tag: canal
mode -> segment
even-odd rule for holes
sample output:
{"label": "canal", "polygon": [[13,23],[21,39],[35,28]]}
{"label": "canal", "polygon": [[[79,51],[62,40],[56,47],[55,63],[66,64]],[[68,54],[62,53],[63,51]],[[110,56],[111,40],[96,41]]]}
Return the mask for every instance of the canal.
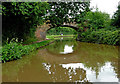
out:
{"label": "canal", "polygon": [[30,55],[23,56],[23,58],[18,60],[13,61],[2,64],[2,81],[5,82],[118,82],[120,76],[118,68],[118,46],[107,45],[101,44],[87,43],[83,42],[79,42],[75,40],[72,38],[62,38],[55,41],[55,42],[43,48],[38,49],[38,50],[31,53],[30,54]]}

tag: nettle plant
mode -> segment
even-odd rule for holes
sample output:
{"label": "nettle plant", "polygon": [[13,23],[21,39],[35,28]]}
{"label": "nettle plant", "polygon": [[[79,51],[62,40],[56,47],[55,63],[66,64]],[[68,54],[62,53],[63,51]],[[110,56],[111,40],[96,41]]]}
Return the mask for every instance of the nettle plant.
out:
{"label": "nettle plant", "polygon": [[10,61],[11,60],[15,60],[21,58],[21,56],[23,53],[23,48],[21,44],[19,43],[18,42],[18,38],[13,38],[8,44],[8,40],[10,39],[7,38],[6,46],[5,44],[2,48],[2,62]]}
{"label": "nettle plant", "polygon": [[2,62],[4,63],[9,61],[16,60],[22,58],[22,56],[30,54],[30,52],[31,52],[39,48],[39,47],[47,45],[50,41],[51,40],[47,41],[44,41],[42,42],[29,45],[24,45],[24,46],[21,44],[22,42],[22,38],[21,41],[21,43],[19,42],[18,43],[18,38],[14,38],[8,43],[9,38],[8,40],[7,38],[6,46],[5,44],[2,48]]}

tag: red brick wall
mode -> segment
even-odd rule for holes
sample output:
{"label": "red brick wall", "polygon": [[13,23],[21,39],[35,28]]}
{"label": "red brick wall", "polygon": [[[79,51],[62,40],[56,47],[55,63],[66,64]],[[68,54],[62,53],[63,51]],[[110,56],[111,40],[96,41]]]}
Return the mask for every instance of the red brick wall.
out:
{"label": "red brick wall", "polygon": [[37,26],[35,33],[36,38],[39,40],[44,40],[46,36],[46,29],[47,31],[50,27],[50,25],[45,23],[43,25],[39,26]]}

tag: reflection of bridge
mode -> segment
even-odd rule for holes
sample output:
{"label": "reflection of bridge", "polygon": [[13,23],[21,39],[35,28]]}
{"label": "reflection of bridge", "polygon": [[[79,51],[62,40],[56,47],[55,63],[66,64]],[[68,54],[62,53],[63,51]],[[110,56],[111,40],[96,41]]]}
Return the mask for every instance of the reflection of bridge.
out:
{"label": "reflection of bridge", "polygon": [[[53,28],[53,26],[52,28],[50,24],[44,24],[42,25],[37,27],[35,34],[36,37],[41,40],[46,38],[46,31],[47,31]],[[61,25],[58,26],[63,27],[69,27],[75,29],[77,31],[79,31],[78,25],[74,22],[72,23],[64,23]]]}

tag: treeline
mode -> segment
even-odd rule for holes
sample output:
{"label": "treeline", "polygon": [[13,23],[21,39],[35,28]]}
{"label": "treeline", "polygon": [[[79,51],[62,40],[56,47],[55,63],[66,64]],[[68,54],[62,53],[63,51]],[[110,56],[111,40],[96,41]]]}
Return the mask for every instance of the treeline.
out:
{"label": "treeline", "polygon": [[98,11],[98,8],[95,12],[89,11],[91,12],[87,12],[87,14],[83,17],[85,18],[81,18],[84,20],[83,23],[79,23],[79,25],[78,25],[80,29],[80,30],[77,40],[85,42],[103,43],[104,44],[119,45],[120,43],[120,6],[118,6],[118,9],[112,18],[112,20],[107,13],[105,13]]}

